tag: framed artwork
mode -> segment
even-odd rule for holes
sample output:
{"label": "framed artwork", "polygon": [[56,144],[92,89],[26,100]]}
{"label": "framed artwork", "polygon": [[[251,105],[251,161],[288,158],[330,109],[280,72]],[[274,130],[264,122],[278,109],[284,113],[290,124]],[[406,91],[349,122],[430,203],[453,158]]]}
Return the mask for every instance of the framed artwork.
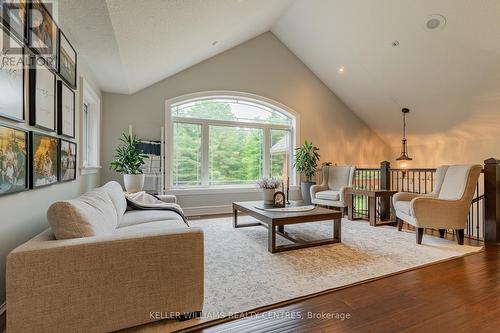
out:
{"label": "framed artwork", "polygon": [[28,189],[28,160],[27,156],[28,148],[28,132],[24,130],[6,125],[0,124],[0,196],[13,193],[24,191]]}
{"label": "framed artwork", "polygon": [[31,50],[37,54],[44,60],[47,67],[57,72],[58,68],[58,46],[57,48],[58,32],[59,29],[46,6],[39,0],[32,0],[28,2],[28,27],[27,31],[28,37],[28,45]]}
{"label": "framed artwork", "polygon": [[30,172],[31,176],[30,181],[30,188],[34,189],[54,184],[58,182],[58,167],[59,139],[45,134],[35,132],[31,132],[30,147]]}
{"label": "framed artwork", "polygon": [[29,115],[30,125],[49,131],[56,131],[56,103],[55,99],[56,81],[56,75],[43,65],[38,65],[35,61],[29,70],[29,92],[30,110]]}
{"label": "framed artwork", "polygon": [[285,207],[286,203],[285,201],[286,201],[284,192],[280,191],[278,191],[274,194],[273,199],[273,207],[278,208],[280,208]]}
{"label": "framed artwork", "polygon": [[77,151],[77,147],[76,143],[60,139],[59,168],[59,178],[60,182],[64,182],[71,181],[76,179],[76,167]]}
{"label": "framed artwork", "polygon": [[1,8],[1,21],[4,26],[8,31],[9,33],[17,38],[22,42],[27,42],[27,0],[0,0]]}
{"label": "framed artwork", "polygon": [[77,89],[77,54],[75,50],[68,40],[63,32],[59,28],[59,53],[58,57],[59,61],[59,73],[61,78],[73,89]]}
{"label": "framed artwork", "polygon": [[75,92],[64,83],[61,81],[57,81],[57,102],[58,114],[57,118],[58,126],[57,130],[58,134],[73,138],[75,137]]}
{"label": "framed artwork", "polygon": [[[6,118],[20,122],[25,121],[24,84],[24,57],[23,46],[14,39],[9,36],[7,32],[0,28],[1,35],[0,46],[1,53],[0,54],[0,116]],[[7,41],[9,45],[5,45]]]}

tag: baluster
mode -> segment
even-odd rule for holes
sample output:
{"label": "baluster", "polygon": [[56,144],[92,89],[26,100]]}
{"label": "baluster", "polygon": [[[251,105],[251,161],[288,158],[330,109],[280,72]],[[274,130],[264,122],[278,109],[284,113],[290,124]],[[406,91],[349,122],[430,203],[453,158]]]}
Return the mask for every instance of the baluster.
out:
{"label": "baluster", "polygon": [[[485,213],[485,199],[481,200],[482,204],[483,217],[482,221],[483,231],[484,232]],[[476,226],[476,231],[479,238],[483,238],[481,236],[480,229],[480,225],[478,220],[478,224]]]}
{"label": "baluster", "polygon": [[[480,202],[483,200],[479,200],[475,202],[476,206],[476,225],[479,226],[480,220]],[[479,198],[480,194],[480,192],[479,181],[478,184],[476,186],[476,198]],[[479,229],[478,227],[477,231],[478,229],[477,237],[480,238]],[[474,229],[473,228],[472,233],[474,233]]]}
{"label": "baluster", "polygon": [[410,171],[408,171],[407,174],[407,192],[411,192],[410,189]]}
{"label": "baluster", "polygon": [[412,176],[412,189],[413,193],[417,193],[415,180],[416,176],[418,176],[417,172],[415,171],[413,171]]}
{"label": "baluster", "polygon": [[428,193],[427,190],[427,173],[428,172],[424,171],[424,193]]}
{"label": "baluster", "polygon": [[[418,171],[417,177],[418,179],[418,193],[421,193],[421,171]],[[415,182],[413,186],[415,189]]]}
{"label": "baluster", "polygon": [[431,192],[433,192],[434,188],[434,178],[433,180],[434,176],[434,174],[435,173],[431,172]]}

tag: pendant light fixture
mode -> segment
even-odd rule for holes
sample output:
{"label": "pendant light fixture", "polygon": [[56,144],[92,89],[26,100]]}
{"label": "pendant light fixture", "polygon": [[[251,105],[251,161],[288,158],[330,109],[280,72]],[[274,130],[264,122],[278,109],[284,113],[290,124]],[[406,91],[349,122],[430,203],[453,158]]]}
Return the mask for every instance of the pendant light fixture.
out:
{"label": "pendant light fixture", "polygon": [[398,161],[402,161],[401,165],[406,165],[406,161],[410,161],[413,159],[408,156],[407,142],[406,133],[406,115],[411,111],[407,108],[403,108],[402,110],[403,116],[403,134],[402,141],[401,154],[396,160]]}

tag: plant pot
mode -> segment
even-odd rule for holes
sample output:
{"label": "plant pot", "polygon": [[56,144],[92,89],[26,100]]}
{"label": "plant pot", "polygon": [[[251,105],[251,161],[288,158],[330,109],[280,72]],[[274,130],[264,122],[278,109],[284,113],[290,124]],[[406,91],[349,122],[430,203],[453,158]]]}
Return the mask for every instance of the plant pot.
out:
{"label": "plant pot", "polygon": [[317,184],[314,182],[308,182],[302,181],[301,184],[301,194],[304,205],[311,205],[311,199],[310,190],[311,186]]}
{"label": "plant pot", "polygon": [[270,205],[268,204],[273,204],[274,195],[276,190],[274,189],[263,189],[263,198],[264,204]]}
{"label": "plant pot", "polygon": [[143,174],[125,174],[123,175],[124,179],[124,183],[126,191],[130,193],[133,193],[142,191],[144,185],[145,175]]}

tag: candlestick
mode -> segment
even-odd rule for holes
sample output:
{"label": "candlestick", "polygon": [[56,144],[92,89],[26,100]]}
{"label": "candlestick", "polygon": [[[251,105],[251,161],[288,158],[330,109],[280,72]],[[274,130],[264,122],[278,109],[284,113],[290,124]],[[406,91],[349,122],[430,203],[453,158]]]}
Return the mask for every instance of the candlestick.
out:
{"label": "candlestick", "polygon": [[289,187],[290,189],[289,182],[289,177],[287,177],[287,182],[286,197],[286,204],[290,205],[288,204],[290,204],[289,197]]}

